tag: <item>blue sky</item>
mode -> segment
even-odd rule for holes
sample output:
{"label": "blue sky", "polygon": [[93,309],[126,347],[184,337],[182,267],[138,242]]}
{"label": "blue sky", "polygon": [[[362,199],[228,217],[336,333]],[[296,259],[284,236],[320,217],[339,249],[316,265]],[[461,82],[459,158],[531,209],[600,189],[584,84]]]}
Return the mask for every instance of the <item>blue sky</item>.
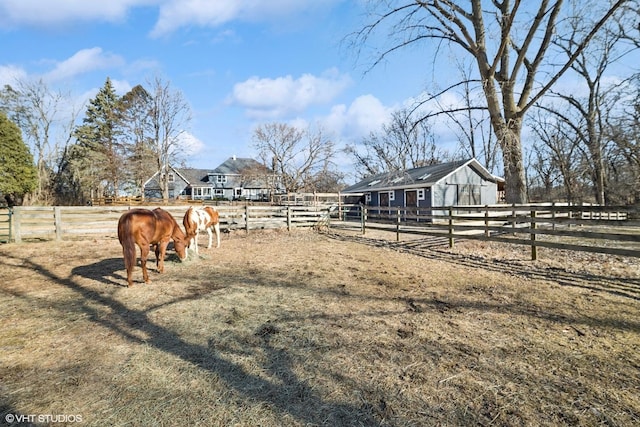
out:
{"label": "blue sky", "polygon": [[[391,111],[407,103],[426,87],[425,70],[429,68],[429,59],[410,51],[394,56],[391,60],[366,73],[372,58],[360,58],[343,43],[346,35],[361,28],[367,19],[361,2],[356,0],[101,0],[49,0],[44,10],[41,0],[0,0],[0,31],[2,35],[2,54],[0,58],[0,85],[14,84],[16,79],[44,79],[51,88],[71,91],[78,103],[93,97],[109,76],[120,95],[137,84],[143,84],[158,76],[171,83],[171,88],[182,91],[191,108],[193,117],[189,130],[193,152],[187,159],[188,166],[213,169],[230,156],[255,157],[251,139],[255,125],[276,121],[304,126],[319,125],[340,145],[357,142],[371,131],[379,130]],[[341,158],[341,169],[349,171],[349,158]]]}

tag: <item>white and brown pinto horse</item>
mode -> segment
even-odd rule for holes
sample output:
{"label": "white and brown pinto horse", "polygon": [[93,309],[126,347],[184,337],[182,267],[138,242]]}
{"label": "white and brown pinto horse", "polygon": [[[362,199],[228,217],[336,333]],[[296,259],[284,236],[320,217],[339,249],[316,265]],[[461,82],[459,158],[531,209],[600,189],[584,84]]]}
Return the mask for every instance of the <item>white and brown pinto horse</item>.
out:
{"label": "white and brown pinto horse", "polygon": [[157,208],[152,211],[147,209],[131,209],[121,216],[118,223],[118,237],[123,249],[124,260],[127,273],[127,279],[128,287],[132,286],[132,273],[136,260],[136,244],[140,249],[144,283],[150,283],[146,264],[151,244],[155,247],[156,262],[159,273],[164,272],[164,259],[169,240],[173,240],[175,249],[180,260],[184,260],[186,256],[185,251],[186,237],[176,221],[171,214],[164,210]]}
{"label": "white and brown pinto horse", "polygon": [[219,213],[213,208],[207,206],[199,208],[189,207],[183,218],[183,223],[186,232],[188,244],[188,248],[192,248],[193,245],[195,253],[198,254],[198,235],[200,231],[207,231],[209,238],[207,249],[211,248],[212,244],[212,230],[216,232],[217,248],[220,248],[220,236]]}

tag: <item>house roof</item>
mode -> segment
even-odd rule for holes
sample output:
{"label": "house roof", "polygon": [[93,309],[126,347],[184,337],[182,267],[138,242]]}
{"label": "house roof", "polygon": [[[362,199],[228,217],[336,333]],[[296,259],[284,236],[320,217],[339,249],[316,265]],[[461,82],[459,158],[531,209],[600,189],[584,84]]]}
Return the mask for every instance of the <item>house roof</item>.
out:
{"label": "house roof", "polygon": [[203,169],[181,168],[175,168],[174,170],[182,176],[186,182],[192,185],[203,184],[208,184],[208,174],[210,173],[208,169]]}
{"label": "house roof", "polygon": [[[247,171],[254,171],[252,172],[262,171],[267,174],[270,170],[262,164],[255,160],[250,158],[240,158],[233,156],[224,161],[221,165],[214,169],[203,169],[168,167],[177,174],[189,185],[212,185],[211,175],[223,175],[228,176],[241,175]],[[262,185],[260,179],[255,178],[253,179],[247,179],[246,185],[250,186],[254,184],[259,186]],[[152,183],[157,184],[158,171],[154,175],[145,182],[145,187]]]}
{"label": "house roof", "polygon": [[418,187],[430,187],[452,174],[463,167],[470,167],[486,180],[496,182],[496,178],[474,158],[470,159],[455,161],[416,168],[403,171],[396,171],[374,175],[363,180],[343,190],[342,193],[361,193],[373,191]]}
{"label": "house roof", "polygon": [[267,168],[263,165],[254,159],[250,158],[238,158],[234,156],[228,159],[221,164],[215,169],[211,172],[212,174],[223,175],[241,174],[245,171],[250,170],[266,170]]}

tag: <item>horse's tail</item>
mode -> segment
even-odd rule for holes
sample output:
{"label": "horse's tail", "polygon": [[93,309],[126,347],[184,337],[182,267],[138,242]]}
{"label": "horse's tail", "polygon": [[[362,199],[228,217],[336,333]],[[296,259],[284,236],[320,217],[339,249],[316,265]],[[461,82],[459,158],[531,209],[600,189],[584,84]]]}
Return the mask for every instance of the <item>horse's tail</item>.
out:
{"label": "horse's tail", "polygon": [[136,244],[135,239],[131,225],[131,215],[123,215],[120,219],[118,225],[118,237],[123,249],[123,256],[126,269],[128,273],[135,266],[136,258]]}

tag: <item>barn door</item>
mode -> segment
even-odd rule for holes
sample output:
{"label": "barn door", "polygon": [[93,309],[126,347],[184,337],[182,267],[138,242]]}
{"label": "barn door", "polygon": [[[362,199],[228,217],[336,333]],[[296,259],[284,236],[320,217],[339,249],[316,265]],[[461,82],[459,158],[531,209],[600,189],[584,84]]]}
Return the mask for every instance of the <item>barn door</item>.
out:
{"label": "barn door", "polygon": [[477,205],[481,204],[481,190],[480,186],[474,185],[464,184],[458,185],[458,205]]}
{"label": "barn door", "polygon": [[405,215],[405,219],[409,217],[413,217],[417,216],[418,198],[417,194],[417,190],[405,191],[405,205],[406,209],[404,215]]}
{"label": "barn door", "polygon": [[[390,197],[388,192],[384,191],[379,193],[379,204],[380,208],[378,212],[381,216],[385,214],[385,211],[382,210],[383,207],[389,207],[390,205]],[[390,215],[390,211],[386,210],[386,215]]]}

